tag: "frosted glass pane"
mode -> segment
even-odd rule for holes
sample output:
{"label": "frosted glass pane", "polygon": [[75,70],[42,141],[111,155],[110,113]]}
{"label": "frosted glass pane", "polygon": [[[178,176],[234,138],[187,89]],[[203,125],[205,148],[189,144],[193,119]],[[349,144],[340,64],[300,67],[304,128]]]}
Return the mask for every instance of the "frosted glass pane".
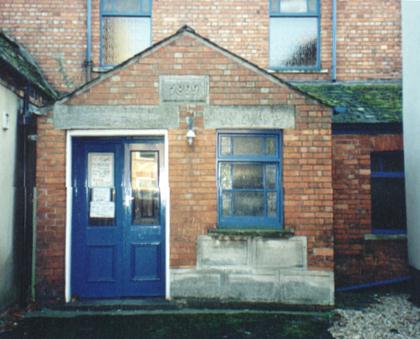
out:
{"label": "frosted glass pane", "polygon": [[251,136],[247,136],[241,137],[243,136],[239,137],[234,137],[233,144],[233,154],[236,155],[260,155],[263,149],[263,145],[264,139],[263,137]]}
{"label": "frosted glass pane", "polygon": [[250,189],[248,188],[256,189],[263,188],[263,165],[245,164],[233,164],[233,188],[236,189],[245,189],[243,188]]}
{"label": "frosted glass pane", "polygon": [[150,1],[148,0],[143,0],[141,1],[142,5],[141,9],[142,13],[146,13],[150,12]]}
{"label": "frosted glass pane", "polygon": [[232,197],[232,193],[228,192],[223,192],[222,197],[222,213],[224,216],[228,216],[231,215],[231,209]]}
{"label": "frosted glass pane", "polygon": [[277,170],[277,166],[275,165],[267,165],[266,168],[266,188],[269,189],[275,189],[276,184]]}
{"label": "frosted glass pane", "polygon": [[276,192],[269,192],[267,193],[268,201],[268,216],[272,217],[277,215],[277,196]]}
{"label": "frosted glass pane", "polygon": [[220,168],[220,172],[221,184],[222,189],[230,189],[232,188],[231,175],[231,164],[229,163],[222,163]]}
{"label": "frosted glass pane", "polygon": [[313,13],[317,12],[317,1],[315,0],[309,0],[308,3],[308,12]]}
{"label": "frosted glass pane", "polygon": [[234,192],[234,216],[264,216],[264,194],[261,192]]}
{"label": "frosted glass pane", "polygon": [[281,0],[280,5],[280,11],[283,13],[303,13],[307,12],[307,0]]}
{"label": "frosted glass pane", "polygon": [[113,7],[113,1],[111,0],[103,0],[103,10],[107,12],[108,12],[112,11]]}
{"label": "frosted glass pane", "polygon": [[150,18],[141,18],[137,17],[133,18],[127,17],[104,17],[104,63],[108,65],[114,65],[122,62],[139,52],[150,46],[151,40],[150,26],[151,24]]}
{"label": "frosted glass pane", "polygon": [[227,137],[223,136],[222,138],[221,136],[221,154],[225,155],[230,154],[231,154],[231,142],[232,138],[231,137]]}
{"label": "frosted glass pane", "polygon": [[315,66],[317,58],[317,46],[318,24],[318,18],[270,18],[270,67],[284,67]]}
{"label": "frosted glass pane", "polygon": [[271,12],[279,12],[280,10],[280,0],[271,0]]}
{"label": "frosted glass pane", "polygon": [[276,144],[277,139],[274,137],[267,137],[266,140],[266,153],[269,155],[275,155],[277,150],[277,142]]}
{"label": "frosted glass pane", "polygon": [[118,13],[139,13],[141,9],[141,0],[114,0],[114,11]]}

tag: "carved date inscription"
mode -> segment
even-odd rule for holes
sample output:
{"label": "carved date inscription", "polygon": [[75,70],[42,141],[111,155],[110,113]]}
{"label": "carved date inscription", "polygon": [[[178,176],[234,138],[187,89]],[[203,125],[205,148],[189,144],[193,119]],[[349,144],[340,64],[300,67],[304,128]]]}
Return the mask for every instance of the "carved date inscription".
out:
{"label": "carved date inscription", "polygon": [[208,96],[208,78],[204,76],[163,76],[160,78],[161,98],[161,102],[200,102],[204,103],[207,102]]}

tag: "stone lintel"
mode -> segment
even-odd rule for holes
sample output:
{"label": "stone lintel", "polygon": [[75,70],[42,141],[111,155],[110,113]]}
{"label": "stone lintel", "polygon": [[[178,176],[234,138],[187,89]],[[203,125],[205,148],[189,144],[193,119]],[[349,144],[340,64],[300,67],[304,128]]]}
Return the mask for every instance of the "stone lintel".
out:
{"label": "stone lintel", "polygon": [[54,126],[58,129],[166,129],[179,127],[179,117],[178,106],[172,105],[147,106],[145,105],[64,105],[56,104],[54,107]]}
{"label": "stone lintel", "polygon": [[204,108],[204,124],[205,128],[247,128],[251,129],[260,128],[283,129],[295,128],[295,111],[294,107],[286,105],[275,105],[271,106],[263,105],[243,105],[241,106],[209,106]]}

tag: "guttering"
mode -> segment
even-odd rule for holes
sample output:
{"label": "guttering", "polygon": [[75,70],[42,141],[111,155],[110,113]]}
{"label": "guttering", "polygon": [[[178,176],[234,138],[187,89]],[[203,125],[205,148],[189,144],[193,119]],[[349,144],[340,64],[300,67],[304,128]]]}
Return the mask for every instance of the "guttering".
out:
{"label": "guttering", "polygon": [[331,70],[331,81],[334,82],[336,81],[336,27],[337,23],[336,10],[336,4],[337,6],[336,0],[332,0],[332,37],[331,58],[331,63],[332,61]]}
{"label": "guttering", "polygon": [[86,55],[84,64],[85,70],[85,81],[87,82],[91,80],[92,61],[91,58],[91,23],[92,9],[92,5],[91,0],[87,0],[87,18],[86,23],[87,27],[86,32]]}

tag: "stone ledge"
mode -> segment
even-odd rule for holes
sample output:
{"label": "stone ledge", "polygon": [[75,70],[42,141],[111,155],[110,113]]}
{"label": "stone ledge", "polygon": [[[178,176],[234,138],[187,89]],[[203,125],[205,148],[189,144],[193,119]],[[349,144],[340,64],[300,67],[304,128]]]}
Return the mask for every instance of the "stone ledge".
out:
{"label": "stone ledge", "polygon": [[364,236],[364,240],[371,241],[394,240],[405,240],[407,239],[407,235],[405,234],[365,234]]}
{"label": "stone ledge", "polygon": [[334,305],[334,277],[333,272],[326,271],[290,270],[273,271],[263,274],[225,270],[218,270],[172,269],[170,274],[171,280],[171,296],[177,298],[202,298],[215,299],[220,301],[229,300],[252,302],[271,302],[289,304],[314,305]]}
{"label": "stone ledge", "polygon": [[233,237],[237,238],[244,237],[258,237],[276,239],[286,239],[290,238],[294,236],[294,230],[283,230],[261,229],[232,229],[214,228],[216,229],[210,228],[212,229],[208,229],[208,235],[212,237]]}

